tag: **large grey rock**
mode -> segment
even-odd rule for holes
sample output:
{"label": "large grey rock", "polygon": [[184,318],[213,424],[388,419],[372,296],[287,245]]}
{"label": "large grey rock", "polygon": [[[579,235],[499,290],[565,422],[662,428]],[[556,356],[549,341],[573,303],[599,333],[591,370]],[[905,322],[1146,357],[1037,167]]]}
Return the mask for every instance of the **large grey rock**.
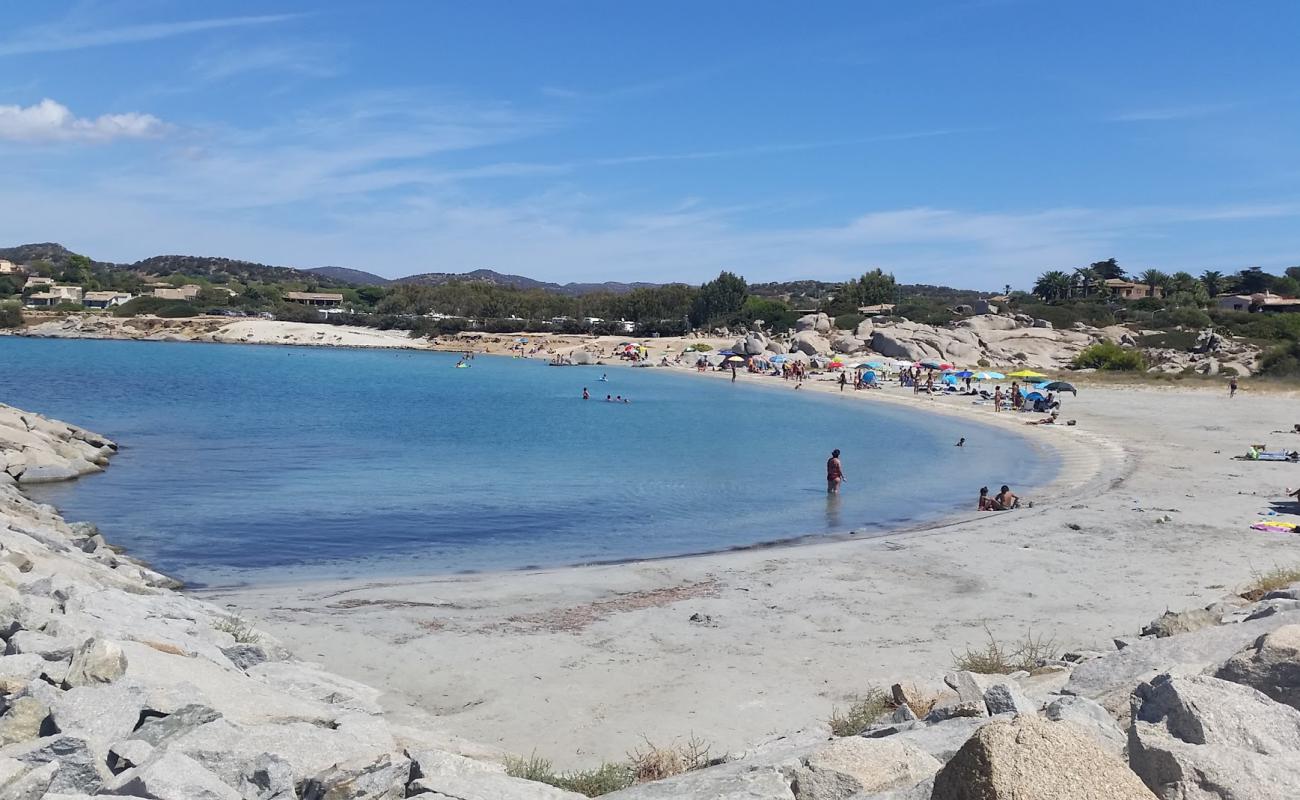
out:
{"label": "large grey rock", "polygon": [[769,340],[765,347],[766,351],[773,354],[785,354],[789,352],[789,348],[784,343],[773,340]]}
{"label": "large grey rock", "polygon": [[[449,774],[427,775],[411,782],[408,789],[415,797],[420,792],[432,792],[435,798],[454,798],[458,800],[583,800],[583,795],[562,790],[548,785],[495,773],[469,774]],[[603,796],[607,798],[619,797],[621,793],[617,792]]]}
{"label": "large grey rock", "polygon": [[891,737],[913,744],[942,762],[946,762],[952,758],[975,732],[992,720],[988,716],[959,717],[946,720],[937,724],[921,725],[895,734]]}
{"label": "large grey rock", "polygon": [[378,743],[348,732],[301,722],[283,722],[276,724],[242,725],[219,719],[190,729],[165,740],[165,749],[188,755],[229,785],[237,785],[250,762],[263,755],[275,756],[291,766],[296,781],[300,782],[318,776],[336,764],[373,763],[396,748],[393,740]]}
{"label": "large grey rock", "polygon": [[33,740],[40,738],[49,712],[49,707],[36,697],[24,696],[12,701],[8,708],[0,718],[0,747]]}
{"label": "large grey rock", "polygon": [[265,754],[256,758],[245,769],[235,787],[246,800],[297,800],[296,784],[291,766],[281,758]]}
{"label": "large grey rock", "polygon": [[63,693],[50,705],[50,720],[60,732],[73,734],[86,739],[98,758],[106,758],[108,749],[113,742],[126,737],[134,730],[146,705],[146,694],[136,687],[119,685],[97,687],[75,687]]}
{"label": "large grey rock", "polygon": [[121,647],[115,643],[104,639],[93,638],[80,645],[73,654],[65,682],[70,687],[83,686],[110,683],[124,675],[127,667],[127,659]]}
{"label": "large grey rock", "polygon": [[114,793],[161,800],[244,800],[240,793],[230,786],[224,783],[194,760],[182,754],[163,750],[145,763],[120,774],[111,782],[110,787]]}
{"label": "large grey rock", "polygon": [[1127,711],[1128,699],[1134,687],[1163,673],[1182,675],[1199,674],[1219,665],[1264,634],[1288,624],[1300,623],[1300,612],[1286,612],[1262,619],[1230,625],[1217,626],[1165,638],[1143,639],[1105,658],[1088,661],[1075,667],[1063,693],[1088,697],[1099,702],[1114,714]]}
{"label": "large grey rock", "polygon": [[831,349],[835,352],[845,354],[855,354],[863,351],[868,347],[866,342],[851,335],[836,335],[831,341]]}
{"label": "large grey rock", "polygon": [[1221,615],[1205,609],[1193,609],[1180,612],[1167,611],[1153,620],[1142,631],[1142,635],[1147,636],[1166,637],[1191,632],[1219,624]]}
{"label": "large grey rock", "polygon": [[386,753],[371,761],[335,765],[305,781],[301,794],[301,800],[399,800],[406,796],[406,789],[411,773],[411,761],[405,757]]}
{"label": "large grey rock", "polygon": [[0,757],[10,757],[31,767],[38,767],[56,762],[58,766],[47,791],[95,794],[103,785],[108,776],[106,766],[98,760],[85,740],[74,736],[58,734],[28,742],[0,748]]}
{"label": "large grey rock", "polygon": [[18,765],[20,771],[0,781],[0,796],[8,800],[44,800],[54,796],[49,790],[60,767],[56,761],[33,766],[24,765],[10,759],[8,761]]}
{"label": "large grey rock", "polygon": [[832,329],[832,323],[828,315],[824,313],[816,313],[802,316],[797,319],[795,323],[795,328],[796,332],[800,332],[809,331],[820,334],[828,334]]}
{"label": "large grey rock", "polygon": [[990,715],[1028,713],[1035,713],[1040,707],[1038,703],[1031,699],[1020,689],[1019,685],[1012,681],[1003,681],[990,686],[984,693],[983,699],[987,710]]}
{"label": "large grey rock", "polygon": [[191,704],[176,709],[173,713],[147,720],[131,733],[129,738],[142,741],[155,747],[172,738],[205,724],[221,718],[221,714],[212,708],[203,705]]}
{"label": "large grey rock", "polygon": [[67,638],[55,637],[35,630],[20,630],[9,637],[6,653],[11,655],[16,654],[36,654],[47,660],[62,660],[70,658],[77,647],[77,642]]}
{"label": "large grey rock", "polygon": [[39,679],[45,672],[50,663],[38,654],[18,654],[14,655],[0,656],[0,694],[9,694],[17,691],[31,681]]}
{"label": "large grey rock", "polygon": [[1083,732],[1071,726],[1045,721],[1029,715],[1022,715],[1012,720],[996,720],[981,728],[936,775],[932,795],[932,800],[1054,800],[1059,797],[1074,800],[1152,800],[1152,795],[1137,777],[1120,760],[1097,745]]}
{"label": "large grey rock", "polygon": [[881,329],[875,329],[872,334],[869,346],[871,350],[886,357],[914,361],[920,360],[935,355],[918,343],[906,339],[893,332],[887,332]]}
{"label": "large grey rock", "polygon": [[1117,755],[1122,754],[1126,745],[1127,738],[1114,719],[1100,704],[1086,698],[1074,696],[1063,696],[1046,705],[1045,714],[1047,719],[1058,722],[1065,722],[1078,726],[1090,734],[1107,750]]}
{"label": "large grey rock", "polygon": [[809,330],[797,332],[792,338],[790,346],[791,350],[801,352],[809,356],[821,354],[829,354],[831,350],[830,342],[819,333]]}
{"label": "large grey rock", "polygon": [[316,665],[298,661],[265,661],[245,669],[248,675],[286,693],[310,700],[372,714],[381,713],[382,708],[378,701],[380,692],[372,687],[331,674]]}
{"label": "large grey rock", "polygon": [[806,757],[803,768],[796,771],[793,786],[796,800],[843,800],[859,793],[871,793],[911,787],[935,774],[942,765],[939,761],[912,743],[894,738],[878,739],[850,737],[834,741]]}
{"label": "large grey rock", "polygon": [[602,796],[604,800],[685,800],[689,798],[708,798],[712,800],[794,800],[794,795],[789,781],[781,771],[773,767],[744,764],[725,764],[687,773],[664,780],[639,785]]}
{"label": "large grey rock", "polygon": [[1294,797],[1300,782],[1300,711],[1274,701],[1254,689],[1207,676],[1173,677],[1165,675],[1139,687],[1133,697],[1133,723],[1129,733],[1129,759],[1131,768],[1163,800],[1195,800],[1215,798],[1250,800],[1281,800]]}
{"label": "large grey rock", "polygon": [[1287,625],[1262,636],[1241,652],[1232,656],[1216,673],[1219,678],[1255,688],[1275,700],[1300,710],[1300,625]]}

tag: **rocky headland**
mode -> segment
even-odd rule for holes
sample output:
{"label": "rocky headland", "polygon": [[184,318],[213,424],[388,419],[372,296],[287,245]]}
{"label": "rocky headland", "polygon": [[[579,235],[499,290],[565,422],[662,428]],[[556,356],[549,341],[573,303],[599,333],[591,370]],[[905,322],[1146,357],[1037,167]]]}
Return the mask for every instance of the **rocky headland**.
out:
{"label": "rocky headland", "polygon": [[[71,523],[21,493],[23,483],[70,478],[102,468],[117,447],[103,436],[6,406],[0,408],[0,450],[7,466],[0,480],[0,732],[0,798],[127,796],[174,800],[217,798],[539,800],[582,795],[507,774],[496,753],[460,741],[437,726],[397,725],[380,708],[379,691],[295,658],[266,631],[256,629],[236,614],[181,593],[175,582],[112,548],[90,523]],[[903,683],[861,699],[831,730],[821,726],[693,765],[702,768],[606,794],[620,800],[687,798],[814,800],[1009,798],[1291,798],[1300,782],[1300,583],[1281,583],[1190,611],[1160,615],[1138,634],[1116,638],[1106,650],[1080,650],[1058,657],[998,646],[968,655],[970,669],[951,672],[935,685]]]}

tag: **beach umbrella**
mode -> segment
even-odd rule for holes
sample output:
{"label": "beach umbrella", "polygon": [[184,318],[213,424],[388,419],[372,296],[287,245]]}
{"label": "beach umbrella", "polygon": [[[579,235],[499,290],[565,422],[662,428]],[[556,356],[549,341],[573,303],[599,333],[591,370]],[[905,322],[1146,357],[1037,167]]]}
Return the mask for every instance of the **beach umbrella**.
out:
{"label": "beach umbrella", "polygon": [[1048,376],[1028,369],[1024,369],[1013,373],[1009,373],[1009,377],[1016,378],[1044,378]]}
{"label": "beach umbrella", "polygon": [[778,354],[773,356],[769,360],[773,363],[779,364],[783,363],[788,360],[786,355]]}
{"label": "beach umbrella", "polygon": [[735,355],[734,351],[730,350],[721,350],[716,354],[724,356],[730,356]]}
{"label": "beach umbrella", "polygon": [[927,359],[919,362],[918,366],[929,369],[942,369],[950,365],[943,364],[944,363],[934,359]]}
{"label": "beach umbrella", "polygon": [[985,371],[987,372],[981,372],[976,375],[977,379],[982,380],[1000,380],[1005,379],[1006,376],[1001,373]]}
{"label": "beach umbrella", "polygon": [[951,385],[956,385],[958,381],[957,377],[951,374],[947,374],[941,377],[941,381],[946,384]]}
{"label": "beach umbrella", "polygon": [[974,375],[971,371],[967,370],[963,370],[958,372],[954,373],[955,377],[960,378],[965,378],[974,377]]}
{"label": "beach umbrella", "polygon": [[1038,391],[1034,391],[1025,395],[1026,399],[1031,400],[1041,400],[1045,399],[1044,395]]}
{"label": "beach umbrella", "polygon": [[1062,381],[1054,381],[1039,385],[1039,388],[1050,391],[1061,392],[1073,392],[1077,397],[1077,389],[1070,383]]}
{"label": "beach umbrella", "polygon": [[868,368],[877,369],[885,367],[885,363],[878,361],[875,360],[871,361],[865,362],[865,364],[859,366],[864,366]]}
{"label": "beach umbrella", "polygon": [[736,355],[731,355],[725,359],[725,363],[744,363],[745,359],[743,357]]}

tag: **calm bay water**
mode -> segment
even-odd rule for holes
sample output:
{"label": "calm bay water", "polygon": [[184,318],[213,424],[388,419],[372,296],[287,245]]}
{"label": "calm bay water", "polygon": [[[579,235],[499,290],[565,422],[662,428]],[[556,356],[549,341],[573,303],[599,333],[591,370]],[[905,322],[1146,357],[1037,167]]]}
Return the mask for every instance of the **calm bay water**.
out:
{"label": "calm bay water", "polygon": [[[111,541],[190,583],[260,582],[314,577],[494,570],[692,553],[851,530],[867,533],[973,506],[978,486],[1043,484],[1055,474],[1046,452],[1032,441],[959,421],[877,404],[793,392],[778,379],[770,392],[658,369],[609,369],[609,383],[598,383],[603,368],[551,368],[538,361],[478,357],[470,369],[454,369],[455,356],[419,352],[0,338],[0,401],[88,427],[116,439],[123,448],[105,473],[67,484],[34,487],[31,494],[62,509],[68,518],[95,520]],[[824,459],[841,447],[848,481],[840,498],[828,499],[824,490]],[[607,392],[631,397],[629,406],[603,403]],[[591,389],[593,401],[579,400],[583,385]],[[968,447],[951,446],[962,435]]]}

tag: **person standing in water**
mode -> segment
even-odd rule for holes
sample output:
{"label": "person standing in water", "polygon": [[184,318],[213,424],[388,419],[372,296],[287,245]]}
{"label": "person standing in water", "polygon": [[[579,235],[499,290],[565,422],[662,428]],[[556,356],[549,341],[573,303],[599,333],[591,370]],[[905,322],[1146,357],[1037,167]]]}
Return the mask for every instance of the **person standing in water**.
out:
{"label": "person standing in water", "polygon": [[588,400],[590,397],[589,391],[585,386],[582,391],[582,400]]}
{"label": "person standing in water", "polygon": [[844,479],[840,458],[840,450],[835,448],[827,462],[827,490],[829,494],[834,494],[838,493],[840,486]]}

